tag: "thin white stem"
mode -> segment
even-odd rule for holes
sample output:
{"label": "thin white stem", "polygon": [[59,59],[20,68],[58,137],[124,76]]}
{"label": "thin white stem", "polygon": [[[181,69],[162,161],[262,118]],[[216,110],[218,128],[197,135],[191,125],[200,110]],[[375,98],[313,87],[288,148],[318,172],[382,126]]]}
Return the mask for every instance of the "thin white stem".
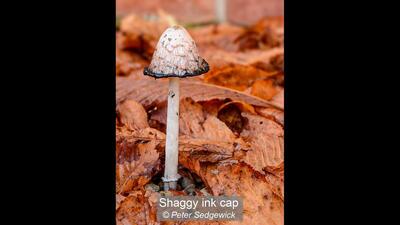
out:
{"label": "thin white stem", "polygon": [[215,0],[215,3],[216,15],[218,23],[222,23],[226,22],[226,0]]}
{"label": "thin white stem", "polygon": [[177,180],[181,177],[177,174],[178,166],[178,147],[179,125],[179,77],[170,77],[169,80],[168,104],[167,115],[167,127],[166,134],[165,165],[164,178],[163,176],[164,186],[164,190],[172,189],[176,189]]}

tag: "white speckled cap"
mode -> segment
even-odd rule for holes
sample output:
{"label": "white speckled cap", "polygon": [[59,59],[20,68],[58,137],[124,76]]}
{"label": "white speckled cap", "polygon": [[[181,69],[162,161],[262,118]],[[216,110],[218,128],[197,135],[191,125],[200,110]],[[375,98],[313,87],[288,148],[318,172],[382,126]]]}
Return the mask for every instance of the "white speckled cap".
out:
{"label": "white speckled cap", "polygon": [[161,35],[152,58],[150,65],[144,69],[144,75],[152,76],[156,78],[173,77],[179,77],[196,76],[208,72],[209,66],[207,62],[202,58],[199,55],[194,41],[189,34],[183,27],[175,25],[175,26],[170,27]]}

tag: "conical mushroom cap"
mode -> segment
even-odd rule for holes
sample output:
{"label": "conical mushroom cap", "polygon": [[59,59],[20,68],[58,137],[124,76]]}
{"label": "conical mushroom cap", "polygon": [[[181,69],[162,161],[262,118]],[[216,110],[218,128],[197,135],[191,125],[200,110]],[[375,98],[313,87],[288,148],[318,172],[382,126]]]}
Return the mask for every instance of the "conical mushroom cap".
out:
{"label": "conical mushroom cap", "polygon": [[208,72],[209,66],[207,62],[199,56],[195,43],[187,31],[183,27],[175,25],[176,26],[169,27],[161,36],[158,42],[149,67],[144,69],[144,74],[150,76],[158,78],[169,77],[179,77],[196,76]]}

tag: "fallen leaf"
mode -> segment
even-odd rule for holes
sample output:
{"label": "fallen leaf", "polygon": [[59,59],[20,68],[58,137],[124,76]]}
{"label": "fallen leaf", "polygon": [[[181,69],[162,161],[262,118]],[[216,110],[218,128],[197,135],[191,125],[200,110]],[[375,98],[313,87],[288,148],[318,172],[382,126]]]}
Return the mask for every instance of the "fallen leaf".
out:
{"label": "fallen leaf", "polygon": [[227,125],[216,117],[208,114],[204,112],[202,106],[198,103],[189,98],[186,98],[181,101],[180,106],[180,133],[194,138],[200,138],[212,140],[227,141],[233,142],[236,138],[236,137],[232,131]]}
{"label": "fallen leaf", "polygon": [[[132,99],[142,104],[146,110],[148,110],[163,103],[167,100],[168,86],[168,80],[159,79],[157,80],[152,79],[138,80],[122,77],[117,77],[116,82],[116,99],[117,105],[128,99]],[[210,84],[205,84],[197,81],[186,79],[181,79],[180,84],[180,99],[188,97],[192,98],[195,102],[217,99],[223,100],[228,99],[245,102],[255,106],[274,107],[282,110],[281,106],[277,107],[268,101],[245,93],[222,87]]]}
{"label": "fallen leaf", "polygon": [[266,100],[270,100],[278,93],[280,89],[279,87],[275,85],[275,82],[271,79],[264,79],[262,80],[258,80],[253,83],[251,91],[251,94],[258,97],[262,98]]}
{"label": "fallen leaf", "polygon": [[116,220],[118,224],[127,225],[139,225],[160,224],[156,222],[156,216],[154,210],[151,210],[148,198],[144,195],[143,191],[134,191],[129,194],[120,204],[119,208],[116,212]]}
{"label": "fallen leaf", "polygon": [[227,125],[235,134],[239,134],[242,130],[245,122],[244,118],[241,115],[241,111],[237,105],[233,104],[229,104],[229,103],[224,105],[219,109],[217,117]]}
{"label": "fallen leaf", "polygon": [[211,99],[213,100],[204,101],[200,101],[197,103],[199,103],[203,106],[203,110],[207,112],[207,113],[211,115],[218,116],[218,113],[221,107],[222,106],[227,103],[232,102],[229,100],[225,100],[215,99]]}
{"label": "fallen leaf", "polygon": [[234,65],[236,66],[229,66],[213,70],[208,73],[204,76],[204,82],[210,83],[242,91],[251,86],[256,80],[263,79],[276,75],[276,72],[269,72],[269,73],[251,66]]}
{"label": "fallen leaf", "polygon": [[284,164],[283,162],[277,166],[268,166],[263,169],[265,173],[265,177],[268,182],[272,185],[272,189],[283,201],[284,197]]}
{"label": "fallen leaf", "polygon": [[150,126],[149,125],[147,119],[147,114],[145,110],[141,104],[133,100],[128,100],[118,105],[117,109],[119,121],[126,126],[131,129],[136,130],[143,129]]}
{"label": "fallen leaf", "polygon": [[209,63],[211,69],[210,73],[214,69],[222,68],[228,66],[240,65],[249,66],[253,66],[264,70],[267,72],[272,72],[276,71],[275,67],[271,64],[271,60],[278,55],[282,55],[284,51],[282,47],[276,47],[266,50],[261,50],[257,49],[253,50],[249,50],[245,52],[229,52],[222,50],[206,49],[202,54],[203,58]]}
{"label": "fallen leaf", "polygon": [[247,141],[251,144],[251,149],[247,153],[244,161],[250,165],[256,170],[261,173],[264,173],[263,169],[268,166],[278,166],[283,162],[284,158],[284,138],[284,131],[282,126],[272,120],[267,119],[258,115],[255,115],[243,112],[242,115],[247,119],[248,123],[243,130],[240,135]]}
{"label": "fallen leaf", "polygon": [[[117,161],[116,168],[116,192],[123,194],[133,190],[141,189],[156,173],[160,171],[161,167],[158,150],[161,141],[159,140],[165,139],[165,135],[159,131],[152,128],[147,128],[137,131],[121,130],[123,131],[117,130],[116,151],[116,157]],[[134,139],[139,136],[142,140]]]}
{"label": "fallen leaf", "polygon": [[265,178],[265,176],[252,169],[251,167],[244,163],[201,163],[195,158],[186,155],[185,157],[180,157],[180,163],[201,177],[204,182],[211,191],[213,195],[217,196],[221,195],[234,196],[239,196],[243,198],[244,206],[243,221],[240,223],[232,221],[227,222],[226,224],[249,224],[270,225],[283,224],[283,202],[282,198],[272,191],[275,189],[272,186]]}
{"label": "fallen leaf", "polygon": [[145,59],[139,54],[134,52],[117,50],[116,53],[116,75],[119,76],[129,76],[130,74],[136,70],[142,70],[144,66],[148,65],[149,61]]}
{"label": "fallen leaf", "polygon": [[242,34],[235,39],[235,42],[239,44],[239,49],[242,51],[250,49],[265,49],[282,46],[283,44],[283,30],[280,28],[283,27],[283,17],[272,17],[268,18],[262,18],[255,24],[246,29]]}
{"label": "fallen leaf", "polygon": [[233,41],[245,30],[242,27],[230,24],[215,24],[211,25],[199,27],[193,29],[189,29],[189,32],[195,41],[201,55],[205,50],[216,49],[227,51],[238,51],[238,45]]}
{"label": "fallen leaf", "polygon": [[284,54],[279,54],[277,55],[276,55],[270,59],[270,63],[273,67],[273,69],[283,72],[284,70]]}
{"label": "fallen leaf", "polygon": [[159,37],[165,29],[169,26],[167,21],[160,20],[156,21],[152,21],[144,19],[142,17],[132,14],[131,14],[121,19],[119,28],[120,32],[124,35],[125,39],[121,46],[124,49],[133,49],[142,52],[146,52],[150,57],[154,49],[157,41]]}
{"label": "fallen leaf", "polygon": [[116,194],[116,209],[117,211],[120,206],[120,204],[126,197],[120,194]]}
{"label": "fallen leaf", "polygon": [[272,103],[273,101],[274,105],[281,107],[279,108],[284,108],[284,91],[282,88],[271,100]]}
{"label": "fallen leaf", "polygon": [[255,108],[251,105],[241,101],[229,101],[223,104],[218,107],[218,112],[228,106],[233,105],[237,107],[240,111],[245,112],[255,113]]}
{"label": "fallen leaf", "polygon": [[273,108],[259,107],[255,107],[255,111],[260,115],[266,118],[274,121],[278,123],[282,126],[284,125],[284,112],[281,110],[280,110]]}

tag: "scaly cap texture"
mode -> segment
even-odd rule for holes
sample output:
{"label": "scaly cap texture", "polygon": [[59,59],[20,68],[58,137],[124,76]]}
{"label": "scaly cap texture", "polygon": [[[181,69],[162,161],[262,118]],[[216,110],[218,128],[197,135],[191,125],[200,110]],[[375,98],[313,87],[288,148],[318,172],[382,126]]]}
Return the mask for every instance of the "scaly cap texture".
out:
{"label": "scaly cap texture", "polygon": [[176,25],[175,26],[169,27],[161,36],[158,42],[149,67],[144,69],[144,74],[150,76],[158,78],[169,77],[183,77],[200,75],[209,71],[209,64],[202,58],[199,55],[194,41],[189,34],[183,27]]}

